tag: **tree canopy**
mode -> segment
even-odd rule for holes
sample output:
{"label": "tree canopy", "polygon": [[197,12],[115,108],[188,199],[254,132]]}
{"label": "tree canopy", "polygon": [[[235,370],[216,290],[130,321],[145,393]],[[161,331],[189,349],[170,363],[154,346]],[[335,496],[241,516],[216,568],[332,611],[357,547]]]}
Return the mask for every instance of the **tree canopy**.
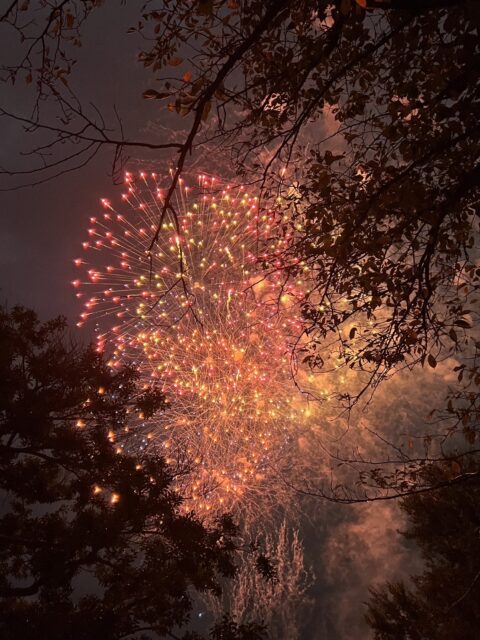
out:
{"label": "tree canopy", "polygon": [[[147,92],[146,98],[174,99],[168,107],[183,115],[192,114],[193,119],[187,144],[200,134],[201,123],[217,112],[212,135],[228,150],[237,170],[261,186],[264,195],[288,196],[278,211],[289,246],[279,254],[264,256],[266,266],[285,273],[286,280],[303,277],[311,286],[301,308],[305,323],[298,350],[314,369],[330,369],[339,357],[347,366],[366,372],[367,387],[380,381],[393,368],[427,361],[434,367],[438,357],[456,351],[464,330],[470,326],[470,301],[479,283],[473,249],[478,209],[478,126],[476,118],[479,96],[479,13],[473,3],[421,3],[398,10],[400,3],[371,4],[350,2],[210,2],[192,6],[182,2],[165,3],[164,11],[145,13],[142,33],[156,33],[153,46],[142,54],[143,63],[154,71],[173,67],[177,82],[169,77],[162,92]],[[323,124],[328,115],[334,120],[328,130]],[[188,150],[180,154],[178,175]]]}
{"label": "tree canopy", "polygon": [[[165,400],[157,388],[140,388],[136,370],[128,366],[113,372],[95,350],[69,344],[63,318],[41,324],[34,312],[17,307],[10,312],[0,311],[0,476],[2,503],[0,522],[0,628],[2,638],[45,638],[63,640],[179,637],[201,638],[183,630],[188,622],[195,592],[219,592],[220,578],[233,576],[237,530],[228,516],[209,528],[182,508],[182,498],[173,488],[173,474],[163,459],[153,453],[130,452],[119,444],[123,433],[163,408]],[[226,618],[213,629],[210,637],[225,640],[261,640],[265,635],[260,625],[237,625]]]}
{"label": "tree canopy", "polygon": [[[96,3],[72,0],[50,4],[34,15],[28,3],[13,2],[0,19],[23,37],[22,57],[3,69],[3,80],[31,82],[35,107],[29,117],[2,109],[2,116],[16,119],[30,131],[41,131],[50,141],[31,152],[41,161],[29,175],[46,176],[67,161],[88,158],[98,147],[111,145],[118,169],[128,148],[170,149],[175,153],[173,174],[152,246],[166,216],[176,217],[172,199],[181,174],[188,169],[189,154],[206,144],[219,146],[236,171],[257,185],[265,200],[278,195],[279,232],[289,241],[281,255],[262,255],[266,268],[284,271],[286,280],[306,275],[311,286],[301,306],[305,329],[296,346],[298,354],[317,370],[329,370],[337,360],[364,373],[365,389],[380,382],[392,369],[426,362],[435,367],[437,360],[464,348],[464,336],[478,316],[472,307],[479,277],[474,252],[478,210],[478,127],[480,47],[478,3],[471,0],[432,0],[420,3],[389,0],[268,0],[196,0],[167,0],[159,6],[147,2],[128,37],[141,36],[140,62],[152,72],[152,86],[142,97],[186,118],[187,132],[183,142],[132,140],[118,123],[116,130],[72,93],[68,81],[84,22],[96,8]],[[41,105],[47,101],[62,119],[61,127]]]}
{"label": "tree canopy", "polygon": [[[470,640],[477,638],[480,621],[480,560],[480,482],[476,474],[466,486],[449,486],[433,493],[408,497],[400,504],[407,517],[407,525],[403,535],[416,542],[421,552],[425,568],[422,574],[413,576],[411,583],[400,581],[373,588],[368,604],[367,621],[374,631],[375,640],[444,640],[456,638]],[[446,479],[448,471],[445,466],[437,465],[425,469],[424,473],[431,476],[429,483],[438,483]],[[478,469],[478,458],[474,466],[472,460],[466,463],[465,473]]]}
{"label": "tree canopy", "polygon": [[[115,124],[72,92],[70,84],[76,47],[80,45],[85,21],[90,19],[98,5],[84,0],[69,0],[42,5],[40,11],[14,0],[0,18],[5,27],[19,36],[20,57],[1,68],[4,82],[25,82],[31,91],[32,111],[27,114],[0,107],[0,116],[20,123],[28,134],[43,135],[41,145],[32,147],[25,170],[5,169],[2,174],[39,182],[85,161],[101,147],[113,148],[113,174],[125,164],[127,150],[172,151],[172,169],[150,248],[154,247],[163,224],[176,222],[175,196],[181,175],[188,173],[190,156],[217,148],[241,180],[256,185],[261,205],[275,210],[276,251],[262,250],[258,258],[259,273],[281,272],[286,284],[301,278],[307,291],[297,305],[302,328],[292,341],[293,371],[299,359],[318,372],[334,372],[343,367],[356,371],[358,384],[335,394],[348,409],[393,372],[424,365],[433,368],[449,356],[460,383],[450,394],[443,413],[445,428],[422,442],[427,453],[404,454],[367,474],[376,489],[394,485],[394,496],[401,495],[422,477],[418,472],[423,465],[447,454],[450,436],[463,432],[467,451],[478,439],[478,388],[480,384],[477,296],[480,274],[477,262],[479,185],[479,126],[480,10],[476,0],[431,0],[424,2],[385,0],[194,0],[166,0],[159,5],[148,1],[125,37],[139,39],[139,63],[152,73],[150,85],[143,94],[155,113],[178,115],[187,130],[171,139],[136,140],[124,130],[120,114],[114,111]],[[432,440],[440,445],[432,454]]]}

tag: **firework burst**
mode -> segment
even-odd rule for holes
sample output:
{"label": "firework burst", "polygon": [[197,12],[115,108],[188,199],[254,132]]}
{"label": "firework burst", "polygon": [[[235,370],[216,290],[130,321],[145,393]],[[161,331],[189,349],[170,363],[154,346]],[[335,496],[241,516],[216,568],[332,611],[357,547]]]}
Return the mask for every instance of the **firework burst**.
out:
{"label": "firework burst", "polygon": [[189,507],[201,512],[229,508],[260,494],[269,477],[287,457],[310,413],[307,402],[297,391],[292,380],[289,343],[301,330],[294,311],[304,292],[302,280],[285,283],[281,270],[261,270],[262,258],[282,252],[284,240],[272,240],[273,211],[259,210],[257,198],[240,189],[218,184],[215,179],[201,175],[195,188],[180,184],[171,216],[161,223],[158,241],[150,248],[161,214],[164,195],[155,175],[142,174],[136,179],[127,173],[123,206],[117,211],[108,200],[103,200],[104,213],[90,220],[89,239],[82,244],[90,260],[76,259],[75,264],[86,271],[86,279],[74,281],[79,297],[86,297],[80,323],[94,319],[101,328],[97,346],[102,351],[108,341],[115,345],[111,366],[119,366],[122,361],[135,361],[146,380],[159,379],[170,402],[169,409],[138,432],[138,446],[159,446],[170,464],[187,459],[190,472],[180,480]]}

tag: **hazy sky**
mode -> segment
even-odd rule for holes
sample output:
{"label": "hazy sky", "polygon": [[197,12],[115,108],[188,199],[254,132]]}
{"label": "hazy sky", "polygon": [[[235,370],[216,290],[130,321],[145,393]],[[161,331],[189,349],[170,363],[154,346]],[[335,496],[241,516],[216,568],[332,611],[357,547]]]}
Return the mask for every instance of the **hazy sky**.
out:
{"label": "hazy sky", "polygon": [[[35,307],[44,317],[61,312],[73,319],[79,310],[69,284],[74,276],[72,260],[79,252],[89,216],[97,212],[100,197],[117,197],[122,188],[113,186],[109,173],[111,166],[111,150],[105,150],[85,168],[65,175],[45,184],[20,190],[0,192],[0,207],[2,219],[0,234],[0,296],[10,304],[17,302]],[[114,8],[101,7],[93,14],[86,30],[71,84],[85,105],[92,101],[109,118],[113,117],[112,106],[116,104],[128,133],[148,139],[149,133],[145,130],[157,107],[141,99],[141,93],[146,89],[151,78],[136,61],[139,41],[126,33],[139,8],[119,4]],[[0,167],[24,170],[30,161],[18,153],[27,150],[33,138],[25,136],[17,124],[2,117],[0,121],[1,142],[0,149]],[[29,113],[29,95],[19,82],[18,86],[2,91],[2,105],[25,115]],[[12,48],[5,29],[0,29],[3,57]],[[5,189],[17,184],[19,180],[3,177],[0,181],[0,188]]]}

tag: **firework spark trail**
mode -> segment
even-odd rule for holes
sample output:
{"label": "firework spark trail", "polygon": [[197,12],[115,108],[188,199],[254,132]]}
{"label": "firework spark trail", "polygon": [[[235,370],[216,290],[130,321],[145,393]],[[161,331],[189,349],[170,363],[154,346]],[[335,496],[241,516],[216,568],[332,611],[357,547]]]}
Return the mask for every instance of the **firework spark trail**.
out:
{"label": "firework spark trail", "polygon": [[[146,380],[159,379],[172,405],[139,435],[142,447],[149,443],[161,448],[169,464],[186,457],[192,468],[181,490],[188,496],[187,506],[201,512],[229,508],[262,492],[269,475],[287,455],[310,416],[309,404],[297,393],[290,373],[289,342],[301,330],[293,309],[304,293],[301,280],[286,285],[280,272],[263,273],[258,264],[263,252],[270,256],[282,251],[284,240],[272,240],[273,212],[257,210],[257,199],[238,189],[218,185],[213,177],[200,176],[197,189],[180,184],[175,205],[177,216],[164,221],[159,241],[152,251],[148,251],[152,231],[156,228],[162,203],[162,191],[155,175],[140,174],[138,181],[127,173],[123,207],[119,213],[106,199],[102,201],[106,213],[90,221],[89,240],[83,244],[85,250],[99,252],[88,266],[82,258],[74,261],[80,268],[86,265],[87,281],[74,281],[81,297],[88,285],[95,293],[86,300],[80,324],[88,319],[97,321],[104,330],[97,340],[99,350],[112,341],[116,350],[110,364],[118,367],[123,360],[135,360]],[[92,266],[108,258],[109,262],[101,267]]]}

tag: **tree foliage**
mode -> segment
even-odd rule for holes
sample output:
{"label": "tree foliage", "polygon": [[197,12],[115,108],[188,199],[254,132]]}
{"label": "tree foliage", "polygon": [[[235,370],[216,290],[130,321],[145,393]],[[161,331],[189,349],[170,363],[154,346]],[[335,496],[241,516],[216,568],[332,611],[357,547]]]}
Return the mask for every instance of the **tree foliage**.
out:
{"label": "tree foliage", "polygon": [[[180,175],[187,167],[189,154],[207,141],[219,143],[238,172],[258,184],[264,196],[287,195],[279,209],[279,230],[289,242],[283,255],[263,256],[266,266],[284,271],[286,280],[307,275],[311,286],[301,308],[305,329],[296,350],[314,369],[328,370],[339,361],[364,373],[365,389],[381,380],[393,369],[425,362],[434,367],[438,359],[464,348],[464,335],[477,320],[474,295],[480,278],[474,255],[478,210],[478,128],[480,47],[478,3],[471,0],[432,0],[422,3],[367,0],[244,0],[165,0],[160,6],[147,2],[129,37],[142,36],[141,64],[152,72],[154,82],[143,97],[187,119],[188,132],[183,143],[172,144],[179,154],[153,245],[165,216],[175,216],[173,197]],[[35,77],[38,95],[57,101],[65,126],[52,125],[38,111],[21,123],[52,136],[52,146],[75,142],[75,154],[89,145],[113,144],[117,161],[132,140],[113,135],[100,115],[87,116],[68,88],[72,57],[83,23],[95,8],[95,3],[71,0],[47,6],[29,22],[31,6],[14,2],[1,19],[26,37],[27,49],[19,63],[4,69],[4,78]],[[40,149],[41,171],[52,168]],[[40,65],[41,51],[50,52]]]}
{"label": "tree foliage", "polygon": [[[4,638],[45,638],[62,640],[179,637],[174,631],[188,623],[194,590],[218,592],[220,578],[235,575],[234,554],[237,532],[228,516],[209,529],[182,508],[182,499],[174,489],[172,473],[162,458],[153,454],[142,457],[118,446],[118,439],[139,420],[147,419],[164,406],[164,396],[156,389],[139,387],[137,370],[127,367],[113,373],[96,351],[70,345],[65,334],[65,322],[61,318],[42,324],[33,312],[20,308],[0,312],[0,473],[2,509],[0,520],[0,635]],[[211,637],[242,640],[264,638],[262,627],[256,625],[235,627],[221,635],[224,624],[219,624]]]}
{"label": "tree foliage", "polygon": [[[169,147],[175,151],[174,168],[151,244],[152,249],[166,217],[176,219],[175,194],[181,174],[187,171],[190,154],[217,145],[243,180],[255,183],[266,205],[274,205],[279,219],[274,232],[283,236],[286,248],[273,256],[266,250],[260,257],[262,269],[283,272],[285,282],[302,279],[309,291],[299,306],[304,330],[292,348],[296,356],[320,373],[347,367],[356,371],[359,385],[337,393],[348,408],[393,372],[418,365],[433,368],[450,355],[459,381],[439,416],[445,427],[426,435],[419,451],[398,449],[382,463],[347,456],[338,463],[360,463],[362,494],[328,495],[341,502],[397,497],[415,490],[430,490],[422,468],[446,455],[454,466],[470,455],[478,439],[478,388],[480,384],[478,325],[478,293],[480,274],[477,260],[480,169],[478,119],[480,80],[479,3],[474,0],[430,0],[423,2],[388,0],[165,0],[160,4],[147,2],[128,36],[141,42],[140,64],[152,72],[152,82],[143,95],[156,113],[165,110],[182,118],[187,128],[183,142],[148,141],[149,148]],[[88,145],[112,145],[117,166],[125,149],[138,143],[122,133],[121,125],[115,134],[99,113],[88,113],[67,84],[84,19],[89,19],[97,4],[79,0],[66,0],[45,5],[33,15],[31,6],[14,1],[0,19],[24,38],[25,52],[18,64],[4,68],[2,78],[17,82],[26,74],[37,100],[29,117],[3,110],[3,115],[49,137],[50,142],[33,151],[42,161],[32,172],[42,175],[63,165],[55,150],[73,148],[71,160],[88,151]],[[329,497],[307,483],[306,492]],[[50,101],[51,112],[36,108]],[[451,482],[459,482],[459,475],[451,470]],[[48,49],[47,64],[41,54]]]}
{"label": "tree foliage", "polygon": [[[395,370],[418,365],[433,368],[450,355],[460,383],[451,393],[441,416],[446,427],[427,435],[419,447],[407,452],[397,447],[385,460],[343,459],[338,462],[359,467],[361,492],[342,487],[324,492],[306,482],[305,492],[343,502],[389,499],[432,488],[422,468],[446,455],[450,461],[449,483],[464,481],[455,468],[472,452],[478,437],[478,293],[480,274],[477,263],[480,166],[478,161],[479,129],[476,115],[480,98],[480,16],[478,2],[291,2],[232,2],[220,0],[194,3],[172,0],[157,10],[146,11],[137,28],[147,40],[140,60],[164,85],[144,97],[164,102],[166,108],[186,118],[190,128],[171,185],[171,195],[193,145],[219,143],[243,178],[257,184],[269,206],[275,196],[279,232],[288,246],[272,256],[267,250],[260,258],[264,269],[284,273],[285,282],[301,279],[309,290],[299,309],[303,319],[303,332],[293,347],[295,354],[319,373],[349,367],[358,373],[359,386],[337,392],[348,408]],[[167,197],[163,214],[176,215]]]}
{"label": "tree foliage", "polygon": [[[425,564],[425,572],[412,578],[412,583],[396,582],[373,588],[368,605],[367,621],[373,629],[376,640],[450,640],[454,639],[473,640],[478,637],[480,618],[479,598],[480,594],[480,483],[477,473],[467,485],[448,487],[427,495],[408,496],[402,503],[402,508],[407,517],[407,527],[404,535],[418,544]],[[425,470],[425,474],[432,476],[428,482],[437,484],[446,479],[446,467],[435,465]],[[466,463],[465,473],[478,471],[479,459]]]}
{"label": "tree foliage", "polygon": [[[168,1],[162,11],[144,14],[143,33],[157,32],[153,46],[142,54],[143,63],[154,71],[173,67],[179,81],[167,80],[160,99],[170,92],[170,108],[194,118],[190,134],[197,136],[202,122],[216,112],[214,134],[228,147],[237,169],[260,183],[266,194],[288,195],[279,213],[289,248],[280,255],[264,256],[267,267],[285,272],[286,280],[302,277],[311,285],[301,310],[306,324],[297,349],[311,366],[321,370],[333,368],[338,360],[365,373],[366,386],[378,383],[392,368],[426,362],[434,367],[438,358],[457,350],[473,319],[469,316],[479,278],[473,250],[477,231],[479,167],[478,162],[479,51],[479,12],[474,3],[418,3],[399,10],[400,3],[384,3],[385,12],[377,10],[379,3],[331,2],[211,2],[195,4]],[[331,131],[321,127],[327,114],[334,119]]]}

